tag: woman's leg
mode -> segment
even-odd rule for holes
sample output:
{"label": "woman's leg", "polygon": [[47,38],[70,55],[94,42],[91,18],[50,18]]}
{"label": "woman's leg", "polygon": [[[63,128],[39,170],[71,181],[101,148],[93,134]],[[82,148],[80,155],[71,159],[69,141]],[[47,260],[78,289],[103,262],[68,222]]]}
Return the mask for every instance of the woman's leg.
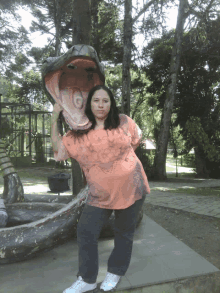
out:
{"label": "woman's leg", "polygon": [[118,210],[114,210],[115,212],[115,231],[114,248],[108,260],[108,272],[121,276],[124,276],[129,266],[131,258],[133,243],[133,239],[137,221],[138,214],[141,209],[145,199],[146,194],[142,199],[138,200],[131,206],[125,209]]}
{"label": "woman's leg", "polygon": [[95,283],[97,278],[99,266],[98,265],[98,239],[102,228],[112,213],[113,210],[107,209],[103,209],[85,204],[84,208],[79,220],[77,227],[77,238],[78,250],[79,266],[79,270],[77,276],[81,276],[85,282],[90,283],[90,284]]}

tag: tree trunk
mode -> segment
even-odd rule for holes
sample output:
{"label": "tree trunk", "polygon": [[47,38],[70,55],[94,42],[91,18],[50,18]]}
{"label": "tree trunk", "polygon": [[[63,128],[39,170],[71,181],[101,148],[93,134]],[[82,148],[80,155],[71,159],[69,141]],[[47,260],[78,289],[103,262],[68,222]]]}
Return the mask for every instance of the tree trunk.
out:
{"label": "tree trunk", "polygon": [[93,22],[93,28],[94,40],[93,38],[94,49],[96,50],[98,57],[101,63],[100,54],[100,42],[98,30],[99,30],[98,15],[98,10],[99,12],[98,5],[99,7],[100,0],[92,0],[92,4],[91,11]]}
{"label": "tree trunk", "polygon": [[209,178],[209,173],[207,169],[205,160],[201,151],[198,147],[196,147],[194,148],[195,152],[195,157],[196,173],[196,177],[201,178]]}
{"label": "tree trunk", "polygon": [[[82,44],[89,45],[90,45],[91,29],[91,7],[90,0],[74,0],[73,15],[73,32],[72,45]],[[77,195],[80,191],[86,184],[85,176],[79,164],[75,159],[71,159],[72,167],[72,178],[73,186],[72,184],[73,195]]]}
{"label": "tree trunk", "polygon": [[186,0],[180,0],[179,5],[176,30],[174,44],[171,57],[170,70],[170,80],[167,91],[166,98],[163,111],[161,122],[160,132],[159,133],[158,140],[154,163],[154,172],[153,177],[158,180],[162,180],[167,178],[166,173],[166,161],[167,149],[169,137],[169,131],[170,125],[173,106],[176,94],[177,79],[180,66],[180,62],[182,45],[183,31],[186,18],[185,10],[186,6]]}
{"label": "tree trunk", "polygon": [[129,116],[130,116],[130,94],[131,80],[130,73],[131,57],[132,37],[132,0],[125,0],[125,4],[124,9],[125,9],[124,20],[124,46],[123,59],[122,80],[122,109],[121,107],[122,113],[123,113]]}
{"label": "tree trunk", "polygon": [[74,0],[73,9],[73,33],[72,44],[74,45],[79,44],[83,44],[90,45],[91,29],[91,0]]}
{"label": "tree trunk", "polygon": [[55,46],[55,55],[58,56],[60,55],[61,49],[61,9],[60,0],[54,0],[54,7],[55,5],[54,13],[54,17],[56,33],[55,39],[56,37]]}
{"label": "tree trunk", "polygon": [[25,132],[24,128],[22,128],[21,133],[21,157],[24,157],[24,138],[25,140],[24,133]]}

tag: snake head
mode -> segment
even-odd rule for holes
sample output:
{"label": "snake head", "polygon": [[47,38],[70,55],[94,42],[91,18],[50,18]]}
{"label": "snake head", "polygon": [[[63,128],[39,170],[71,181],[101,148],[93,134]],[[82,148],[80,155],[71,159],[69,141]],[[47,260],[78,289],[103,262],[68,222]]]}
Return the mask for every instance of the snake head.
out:
{"label": "snake head", "polygon": [[91,126],[91,122],[85,114],[85,108],[89,92],[94,86],[104,84],[105,80],[104,71],[104,66],[100,63],[96,52],[93,47],[85,45],[75,45],[64,54],[59,57],[50,57],[45,60],[42,66],[42,76],[44,87],[47,93],[48,97],[52,104],[57,103],[61,105],[63,109],[63,115],[66,122],[72,129],[77,130],[87,129]]}

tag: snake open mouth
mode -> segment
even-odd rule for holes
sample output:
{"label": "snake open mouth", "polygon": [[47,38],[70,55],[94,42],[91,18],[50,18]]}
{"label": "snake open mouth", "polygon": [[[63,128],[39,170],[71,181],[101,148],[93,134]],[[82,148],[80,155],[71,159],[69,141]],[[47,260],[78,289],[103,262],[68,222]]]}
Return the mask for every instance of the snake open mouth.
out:
{"label": "snake open mouth", "polygon": [[63,115],[67,124],[73,129],[77,130],[80,129],[87,129],[92,125],[85,113],[85,108],[89,92],[94,86],[104,84],[105,81],[103,65],[99,61],[96,52],[92,47],[84,45],[75,45],[67,53],[59,57],[53,58],[48,58],[43,65],[42,73],[46,91],[49,93],[53,100],[49,99],[52,103],[57,102],[63,109]]}

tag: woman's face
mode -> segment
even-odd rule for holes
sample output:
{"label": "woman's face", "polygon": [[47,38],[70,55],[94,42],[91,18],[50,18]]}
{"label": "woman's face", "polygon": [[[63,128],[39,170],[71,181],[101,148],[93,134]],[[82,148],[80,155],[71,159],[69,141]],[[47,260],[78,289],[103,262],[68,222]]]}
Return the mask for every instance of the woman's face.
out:
{"label": "woman's face", "polygon": [[108,94],[105,90],[101,89],[96,91],[95,92],[91,100],[91,108],[92,112],[95,117],[96,120],[101,121],[103,120],[104,121],[108,116],[111,106],[111,100]]}

